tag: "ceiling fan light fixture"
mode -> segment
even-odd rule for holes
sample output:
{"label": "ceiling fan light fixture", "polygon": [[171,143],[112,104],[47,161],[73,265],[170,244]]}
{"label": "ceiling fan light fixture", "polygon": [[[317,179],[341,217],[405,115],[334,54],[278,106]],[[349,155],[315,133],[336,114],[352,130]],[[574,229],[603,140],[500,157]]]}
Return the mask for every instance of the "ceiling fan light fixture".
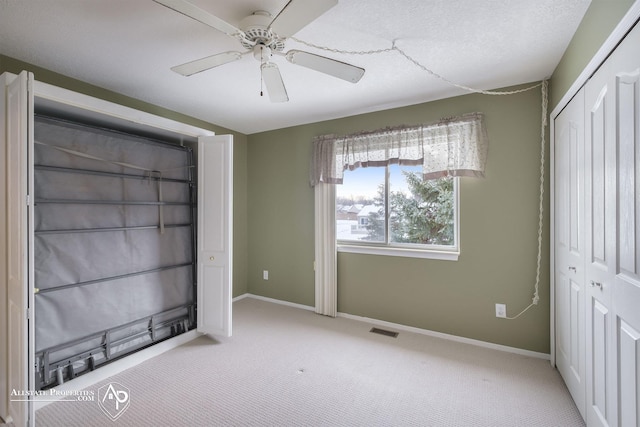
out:
{"label": "ceiling fan light fixture", "polygon": [[253,55],[256,60],[262,63],[268,62],[270,57],[271,57],[272,52],[270,48],[269,47],[262,44],[259,44],[253,47]]}

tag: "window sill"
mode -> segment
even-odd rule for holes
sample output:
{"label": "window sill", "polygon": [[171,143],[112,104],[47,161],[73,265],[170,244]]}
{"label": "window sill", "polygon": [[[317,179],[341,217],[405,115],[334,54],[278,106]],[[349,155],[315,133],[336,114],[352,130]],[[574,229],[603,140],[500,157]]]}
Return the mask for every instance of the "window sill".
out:
{"label": "window sill", "polygon": [[417,258],[428,259],[453,261],[457,261],[459,256],[459,252],[449,251],[426,250],[403,248],[379,247],[359,245],[338,244],[337,249],[338,252],[362,254],[386,256],[391,256]]}

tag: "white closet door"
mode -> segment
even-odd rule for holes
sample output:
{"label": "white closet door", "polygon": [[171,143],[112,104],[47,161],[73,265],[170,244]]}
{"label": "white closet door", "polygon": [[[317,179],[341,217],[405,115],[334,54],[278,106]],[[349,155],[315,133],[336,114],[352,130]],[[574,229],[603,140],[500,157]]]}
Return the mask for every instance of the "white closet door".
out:
{"label": "white closet door", "polygon": [[615,234],[616,197],[615,190],[615,118],[614,114],[615,92],[610,80],[610,64],[606,62],[585,86],[585,166],[586,230],[586,277],[587,283],[586,300],[587,398],[587,424],[604,426],[615,425],[616,415],[616,395],[614,363],[614,316],[612,310],[613,281],[616,261]]}
{"label": "white closet door", "polygon": [[230,336],[232,324],[232,172],[232,135],[200,137],[198,143],[198,218],[197,255],[198,259],[197,272],[197,328],[199,332],[222,336]]}
{"label": "white closet door", "polygon": [[31,329],[33,323],[28,320],[29,307],[33,307],[33,296],[30,264],[33,260],[31,240],[32,230],[33,206],[27,204],[27,195],[32,194],[33,162],[31,158],[33,150],[33,129],[32,125],[33,109],[33,95],[31,91],[33,77],[31,73],[23,72],[10,83],[2,86],[1,99],[6,99],[6,110],[3,116],[6,148],[6,207],[7,231],[6,235],[7,261],[6,268],[7,288],[7,399],[8,415],[16,426],[32,425],[34,421],[32,401],[20,396],[11,395],[12,390],[25,391],[34,390],[34,374],[32,368],[33,334]]}
{"label": "white closet door", "polygon": [[583,167],[584,155],[584,92],[580,91],[554,121],[555,155],[555,273],[556,364],[579,410],[584,418],[585,402],[585,350],[584,269],[584,200],[584,171]]}
{"label": "white closet door", "polygon": [[6,192],[7,187],[6,182],[6,121],[7,117],[6,112],[6,91],[9,79],[8,74],[0,74],[0,171],[0,213],[0,312],[0,350],[0,383],[0,418],[4,419],[8,418],[7,369],[8,355],[4,349],[7,348],[7,318],[6,314],[7,308],[7,291],[6,287],[7,279],[6,273],[7,269],[6,236],[6,203],[7,199]]}
{"label": "white closet door", "polygon": [[636,25],[635,29],[630,33],[609,60],[612,64],[613,70],[610,80],[616,92],[615,117],[616,122],[617,186],[612,189],[618,196],[618,213],[615,219],[618,245],[618,261],[614,271],[613,286],[613,306],[616,316],[614,320],[614,346],[617,350],[617,356],[612,362],[618,365],[614,372],[617,376],[619,409],[618,426],[640,426],[640,167],[640,26]]}

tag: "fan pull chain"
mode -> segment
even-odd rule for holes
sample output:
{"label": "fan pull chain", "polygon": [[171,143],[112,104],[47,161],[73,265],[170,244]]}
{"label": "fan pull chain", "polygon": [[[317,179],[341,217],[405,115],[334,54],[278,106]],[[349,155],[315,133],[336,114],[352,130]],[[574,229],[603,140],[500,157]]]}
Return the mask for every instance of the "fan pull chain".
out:
{"label": "fan pull chain", "polygon": [[263,70],[261,65],[260,70],[260,96],[263,97]]}
{"label": "fan pull chain", "polygon": [[260,96],[263,97],[263,75],[264,55],[264,49],[262,45],[260,48],[261,52],[261,56],[260,75]]}

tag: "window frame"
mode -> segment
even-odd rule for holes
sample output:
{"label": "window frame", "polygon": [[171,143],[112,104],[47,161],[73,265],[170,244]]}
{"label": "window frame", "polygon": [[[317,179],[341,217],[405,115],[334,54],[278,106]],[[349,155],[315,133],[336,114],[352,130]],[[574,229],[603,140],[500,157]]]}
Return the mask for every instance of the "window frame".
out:
{"label": "window frame", "polygon": [[[457,261],[460,254],[460,215],[459,211],[460,201],[460,177],[453,177],[454,193],[454,245],[447,246],[443,245],[427,245],[389,242],[389,191],[390,187],[389,183],[390,175],[389,165],[385,166],[385,242],[374,242],[364,241],[342,240],[336,239],[337,252],[374,255],[416,258],[442,260]],[[336,203],[336,197],[334,197],[334,211]]]}

